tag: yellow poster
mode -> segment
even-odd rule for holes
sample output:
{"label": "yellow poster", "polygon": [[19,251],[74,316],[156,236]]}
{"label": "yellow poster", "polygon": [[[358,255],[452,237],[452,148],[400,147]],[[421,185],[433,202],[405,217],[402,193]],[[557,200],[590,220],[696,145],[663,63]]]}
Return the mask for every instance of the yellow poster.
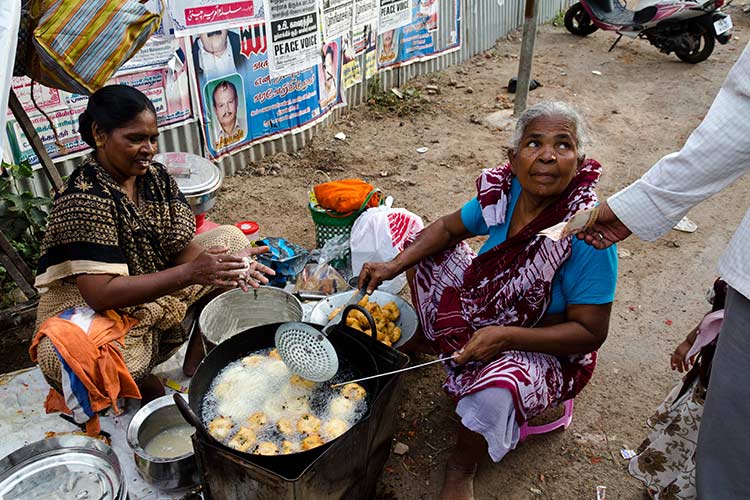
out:
{"label": "yellow poster", "polygon": [[377,74],[377,69],[376,50],[368,50],[365,55],[365,67],[366,65],[365,74],[365,78],[369,79]]}
{"label": "yellow poster", "polygon": [[347,89],[361,82],[362,80],[362,75],[361,66],[358,59],[356,58],[348,62],[343,65],[343,76],[344,88]]}

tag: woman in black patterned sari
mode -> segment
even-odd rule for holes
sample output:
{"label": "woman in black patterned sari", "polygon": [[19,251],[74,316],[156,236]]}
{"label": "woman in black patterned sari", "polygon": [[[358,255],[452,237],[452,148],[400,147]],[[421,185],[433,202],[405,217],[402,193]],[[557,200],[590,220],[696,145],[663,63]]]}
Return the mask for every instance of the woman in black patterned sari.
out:
{"label": "woman in black patterned sari", "polygon": [[[38,311],[37,326],[54,317],[69,317],[73,312],[88,309],[93,315],[109,311],[137,320],[137,324],[128,330],[119,348],[129,373],[142,389],[148,388],[157,394],[163,390],[151,374],[152,368],[170,356],[188,338],[182,323],[188,307],[216,288],[258,286],[268,282],[264,275],[273,271],[252,260],[237,256],[264,252],[265,248],[249,248],[246,237],[234,226],[224,226],[195,237],[195,221],[192,211],[164,166],[151,161],[157,150],[158,130],[154,106],[144,94],[130,86],[112,85],[100,89],[91,96],[86,110],[80,117],[80,135],[94,150],[93,154],[71,174],[63,189],[55,198],[43,244],[36,285],[42,292]],[[60,349],[41,328],[38,334],[36,350],[32,353],[49,382],[58,391],[62,390]],[[191,352],[201,343],[190,341]]]}

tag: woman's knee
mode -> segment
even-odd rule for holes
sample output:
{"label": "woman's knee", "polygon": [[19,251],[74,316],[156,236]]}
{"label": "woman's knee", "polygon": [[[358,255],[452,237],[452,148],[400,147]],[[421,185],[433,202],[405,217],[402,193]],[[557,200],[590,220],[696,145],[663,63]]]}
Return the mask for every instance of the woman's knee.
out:
{"label": "woman's knee", "polygon": [[42,373],[47,380],[53,387],[58,388],[61,384],[62,375],[61,371],[62,369],[59,357],[52,342],[48,337],[44,337],[40,342],[37,349],[37,363]]}

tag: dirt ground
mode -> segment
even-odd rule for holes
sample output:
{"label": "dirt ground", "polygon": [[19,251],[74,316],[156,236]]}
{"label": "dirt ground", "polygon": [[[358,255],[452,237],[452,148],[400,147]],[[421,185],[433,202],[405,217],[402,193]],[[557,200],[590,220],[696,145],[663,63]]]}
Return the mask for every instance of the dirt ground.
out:
{"label": "dirt ground", "polygon": [[[618,288],[608,340],[600,351],[600,362],[593,380],[577,399],[572,426],[567,431],[532,437],[498,464],[482,463],[476,482],[477,498],[530,499],[595,499],[596,485],[606,485],[608,499],[646,499],[642,485],[627,474],[627,462],[620,457],[620,448],[636,448],[646,434],[645,420],[680,378],[668,368],[668,354],[709,308],[704,293],[713,280],[716,261],[747,206],[748,179],[743,179],[720,195],[696,207],[689,216],[700,228],[693,234],[673,232],[654,244],[631,238],[619,246],[631,255],[620,259]],[[429,222],[456,209],[474,195],[474,180],[482,168],[502,163],[510,133],[480,124],[485,115],[511,105],[513,96],[502,88],[517,71],[520,35],[516,32],[485,54],[439,73],[408,82],[401,90],[414,89],[417,96],[389,107],[371,104],[347,113],[303,150],[291,155],[276,155],[226,181],[211,218],[221,223],[249,219],[258,221],[263,235],[283,236],[313,248],[315,231],[305,204],[308,188],[327,174],[332,178],[362,177],[394,197],[396,204],[423,216]],[[660,157],[679,148],[706,112],[727,73],[748,40],[750,16],[734,7],[735,39],[727,46],[717,45],[714,55],[699,65],[689,65],[657,51],[645,41],[623,39],[612,53],[607,52],[614,35],[600,31],[582,40],[567,33],[563,27],[547,25],[539,30],[533,74],[544,86],[530,93],[530,103],[546,99],[566,100],[576,106],[588,121],[592,138],[586,154],[602,163],[606,171],[597,191],[604,197],[634,181]],[[437,497],[457,421],[451,405],[441,390],[441,368],[433,367],[405,375],[397,438],[410,447],[406,455],[389,459],[377,496],[387,500],[428,499]],[[346,133],[345,142],[333,139],[336,132]],[[428,94],[427,85],[438,86],[438,94]],[[417,154],[419,147],[429,147],[428,153]]]}
{"label": "dirt ground", "polygon": [[[567,431],[532,437],[498,464],[484,461],[476,479],[477,499],[596,499],[596,485],[606,485],[608,499],[647,499],[641,484],[627,475],[627,462],[620,457],[620,448],[636,448],[646,434],[645,421],[680,377],[669,370],[668,355],[708,308],[704,293],[713,280],[716,261],[746,208],[750,183],[744,178],[718,196],[698,206],[689,216],[700,227],[695,234],[672,232],[654,244],[631,238],[618,247],[630,254],[620,259],[619,279],[609,338],[601,350],[595,378],[577,399],[572,426]],[[511,131],[493,129],[481,123],[487,114],[512,106],[512,97],[503,87],[517,71],[520,35],[514,32],[488,52],[442,72],[408,82],[401,90],[415,89],[403,101],[365,106],[347,113],[298,153],[275,155],[226,180],[210,219],[225,224],[247,219],[258,221],[264,236],[283,236],[312,249],[316,233],[306,206],[307,188],[329,176],[333,178],[362,177],[394,197],[395,204],[422,215],[427,223],[455,209],[474,196],[474,180],[482,168],[502,163]],[[533,74],[544,86],[530,93],[530,104],[545,99],[569,101],[579,109],[589,124],[592,140],[586,155],[601,162],[606,169],[598,190],[602,198],[633,182],[660,157],[679,148],[704,115],[728,71],[748,40],[750,16],[737,7],[730,9],[735,25],[735,38],[728,46],[718,46],[708,61],[692,66],[659,52],[644,41],[623,39],[613,52],[607,53],[613,34],[598,32],[582,40],[567,33],[563,27],[548,25],[539,28]],[[410,448],[404,456],[391,456],[377,491],[379,500],[436,499],[457,421],[453,409],[441,390],[442,368],[432,367],[405,375],[397,438]],[[333,139],[336,132],[346,133],[345,142]],[[427,85],[437,86],[438,93],[428,92]],[[415,151],[422,146],[430,149],[422,155]]]}

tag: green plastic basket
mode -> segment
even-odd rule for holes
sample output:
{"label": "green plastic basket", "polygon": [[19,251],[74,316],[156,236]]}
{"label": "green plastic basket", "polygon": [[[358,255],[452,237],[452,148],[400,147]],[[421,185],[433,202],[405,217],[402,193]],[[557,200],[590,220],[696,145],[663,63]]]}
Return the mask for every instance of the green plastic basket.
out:
{"label": "green plastic basket", "polygon": [[[342,235],[349,235],[356,219],[366,210],[371,198],[376,194],[381,194],[381,190],[375,187],[368,195],[359,209],[347,214],[341,214],[331,210],[327,210],[319,206],[314,199],[313,194],[309,203],[309,208],[311,216],[316,228],[316,244],[318,248],[322,248],[328,240],[334,237]],[[382,205],[384,201],[381,195],[379,204]]]}

